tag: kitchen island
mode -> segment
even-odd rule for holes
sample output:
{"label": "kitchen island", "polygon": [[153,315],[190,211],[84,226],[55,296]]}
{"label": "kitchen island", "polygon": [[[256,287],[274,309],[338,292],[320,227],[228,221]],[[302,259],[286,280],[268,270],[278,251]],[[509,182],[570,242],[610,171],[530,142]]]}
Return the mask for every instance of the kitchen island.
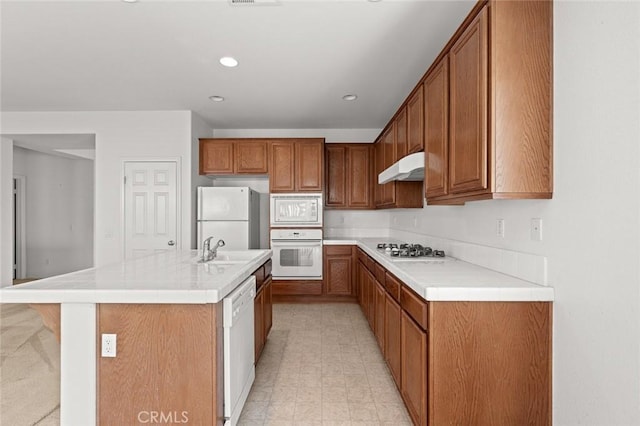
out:
{"label": "kitchen island", "polygon": [[[198,263],[198,251],[165,252],[49,278],[0,290],[0,303],[28,303],[41,312],[47,325],[54,330],[61,344],[61,373],[60,412],[62,425],[115,425],[157,422],[211,425],[222,424],[223,299],[271,258],[271,250],[250,250],[239,252],[220,252],[219,259],[206,263]],[[117,334],[116,357],[102,357],[99,352],[103,349],[98,337],[104,334]]]}

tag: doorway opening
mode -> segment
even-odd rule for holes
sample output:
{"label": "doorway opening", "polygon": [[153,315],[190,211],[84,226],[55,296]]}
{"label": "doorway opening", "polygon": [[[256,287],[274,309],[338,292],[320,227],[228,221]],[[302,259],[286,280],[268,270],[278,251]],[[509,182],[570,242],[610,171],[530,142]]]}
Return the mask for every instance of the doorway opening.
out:
{"label": "doorway opening", "polygon": [[95,149],[95,135],[63,134],[57,135],[39,134],[35,135],[5,135],[13,142],[13,253],[12,276],[14,284],[76,271],[94,266],[94,241],[95,169],[94,165]]}
{"label": "doorway opening", "polygon": [[26,177],[17,175],[13,179],[13,221],[14,225],[13,230],[13,238],[14,242],[13,249],[13,283],[18,284],[27,280],[26,273],[26,213],[25,204]]}

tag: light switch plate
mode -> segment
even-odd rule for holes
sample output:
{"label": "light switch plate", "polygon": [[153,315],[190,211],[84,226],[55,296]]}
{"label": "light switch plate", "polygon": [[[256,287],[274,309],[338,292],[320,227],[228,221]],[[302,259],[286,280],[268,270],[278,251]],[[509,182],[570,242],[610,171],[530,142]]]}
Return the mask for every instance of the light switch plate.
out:
{"label": "light switch plate", "polygon": [[496,235],[499,237],[504,238],[505,234],[505,223],[504,219],[497,219],[496,224]]}
{"label": "light switch plate", "polygon": [[542,219],[540,218],[532,218],[531,221],[531,240],[536,241],[542,241]]}

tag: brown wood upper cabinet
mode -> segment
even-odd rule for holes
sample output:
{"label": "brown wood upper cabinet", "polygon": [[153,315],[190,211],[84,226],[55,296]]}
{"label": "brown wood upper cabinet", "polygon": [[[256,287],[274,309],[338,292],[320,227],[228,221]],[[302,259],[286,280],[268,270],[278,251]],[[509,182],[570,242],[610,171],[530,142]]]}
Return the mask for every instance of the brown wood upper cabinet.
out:
{"label": "brown wood upper cabinet", "polygon": [[499,1],[479,2],[428,71],[424,79],[425,115],[425,168],[426,180],[425,191],[428,204],[460,204],[467,201],[496,198],[551,198],[553,189],[552,172],[552,1],[538,1],[506,2]]}
{"label": "brown wood upper cabinet", "polygon": [[268,174],[268,142],[265,140],[253,139],[200,139],[200,174],[222,175],[231,174]]}
{"label": "brown wood upper cabinet", "polygon": [[425,175],[425,193],[427,198],[440,196],[448,193],[448,93],[448,57],[444,57],[427,76],[424,83],[425,113]]}
{"label": "brown wood upper cabinet", "polygon": [[419,85],[407,101],[407,153],[409,154],[421,151],[424,149],[424,103],[423,86]]}
{"label": "brown wood upper cabinet", "polygon": [[386,130],[374,145],[375,166],[373,180],[375,199],[375,206],[380,209],[387,208],[423,208],[423,182],[417,181],[394,181],[383,184],[378,184],[378,174],[395,162],[388,155],[393,155],[395,149],[388,148],[395,138],[394,125]]}
{"label": "brown wood upper cabinet", "polygon": [[407,155],[408,151],[408,128],[407,109],[405,105],[400,111],[397,115],[394,122],[395,134],[395,154],[393,158],[393,162],[397,161]]}
{"label": "brown wood upper cabinet", "polygon": [[488,28],[487,9],[483,9],[452,47],[449,54],[450,68],[449,84],[450,96],[450,127],[449,150],[450,157],[449,172],[449,185],[451,193],[461,193],[487,189],[487,122],[486,118],[487,88]]}
{"label": "brown wood upper cabinet", "polygon": [[371,144],[332,144],[325,144],[326,177],[325,182],[325,207],[330,208],[369,209],[374,208],[372,188],[373,156],[373,149]]}
{"label": "brown wood upper cabinet", "polygon": [[[395,130],[396,124],[394,121],[391,126],[383,133],[381,140],[383,147],[383,168],[381,171],[391,166],[396,161],[395,136]],[[394,207],[396,200],[396,192],[395,190],[396,182],[395,181],[382,184],[382,195],[380,207]]]}
{"label": "brown wood upper cabinet", "polygon": [[271,142],[270,171],[270,192],[319,192],[323,191],[324,161],[324,139],[284,139]]}

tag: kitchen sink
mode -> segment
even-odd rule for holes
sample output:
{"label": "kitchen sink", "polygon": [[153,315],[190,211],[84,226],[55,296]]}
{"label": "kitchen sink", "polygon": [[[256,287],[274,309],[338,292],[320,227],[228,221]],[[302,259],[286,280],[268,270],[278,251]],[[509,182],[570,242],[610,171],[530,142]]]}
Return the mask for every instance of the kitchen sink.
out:
{"label": "kitchen sink", "polygon": [[256,257],[256,253],[249,251],[220,251],[217,255],[213,261],[241,263],[249,261]]}
{"label": "kitchen sink", "polygon": [[242,264],[247,262],[255,258],[256,254],[252,252],[244,251],[224,251],[218,253],[214,259],[203,262],[200,255],[195,257],[190,260],[191,263],[199,263],[221,265],[229,265]]}

